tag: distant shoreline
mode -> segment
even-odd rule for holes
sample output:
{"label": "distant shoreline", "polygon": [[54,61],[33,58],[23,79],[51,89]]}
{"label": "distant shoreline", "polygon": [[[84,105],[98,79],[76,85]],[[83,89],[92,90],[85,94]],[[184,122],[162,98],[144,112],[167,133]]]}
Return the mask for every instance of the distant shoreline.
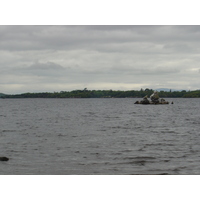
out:
{"label": "distant shoreline", "polygon": [[[47,92],[33,93],[13,94],[15,95],[0,94],[0,97],[4,99],[11,98],[142,98],[145,96],[151,97],[150,96],[154,91],[153,89],[137,90],[122,91],[118,90],[119,91],[109,90],[87,90],[86,88],[83,90],[75,90],[68,92],[69,91],[52,92],[54,93]],[[160,91],[159,93],[159,97],[162,98],[200,98],[200,90],[190,91],[183,90],[181,91]]]}

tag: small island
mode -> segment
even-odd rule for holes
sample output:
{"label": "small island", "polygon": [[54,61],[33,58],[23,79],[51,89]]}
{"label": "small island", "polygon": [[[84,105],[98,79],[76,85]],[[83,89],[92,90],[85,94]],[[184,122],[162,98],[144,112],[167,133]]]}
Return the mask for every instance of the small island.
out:
{"label": "small island", "polygon": [[[147,94],[144,98],[143,96],[143,100],[139,101],[136,101],[135,104],[143,104],[145,105],[150,104],[154,105],[161,104],[169,104],[169,102],[162,98],[163,99],[160,99],[157,91],[154,91],[154,92],[150,97],[151,100],[149,100]],[[172,103],[173,105],[173,102]]]}

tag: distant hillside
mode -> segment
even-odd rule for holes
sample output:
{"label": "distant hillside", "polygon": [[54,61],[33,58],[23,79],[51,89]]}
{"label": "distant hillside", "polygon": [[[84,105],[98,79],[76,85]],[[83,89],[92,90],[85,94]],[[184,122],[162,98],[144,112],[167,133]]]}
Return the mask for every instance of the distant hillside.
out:
{"label": "distant hillside", "polygon": [[159,92],[161,91],[170,92],[171,89],[171,92],[178,91],[183,91],[183,89],[179,90],[181,89],[176,89],[162,88],[157,88],[159,89],[154,89]]}
{"label": "distant hillside", "polygon": [[5,95],[6,94],[0,93],[0,97],[5,96]]}
{"label": "distant hillside", "polygon": [[[1,98],[142,98],[146,96],[150,97],[152,94],[154,90],[148,88],[144,90],[143,89],[139,90],[120,91],[108,90],[86,90],[88,89],[80,90],[75,90],[70,92],[68,91],[63,91],[51,93],[47,92],[39,93],[28,93],[13,95],[6,95],[2,94]],[[179,91],[175,90],[175,91],[168,89],[170,91],[164,91],[163,88],[161,88],[156,90],[162,90],[160,91],[159,92],[159,97],[162,98],[200,98],[200,90],[190,91],[183,90]]]}

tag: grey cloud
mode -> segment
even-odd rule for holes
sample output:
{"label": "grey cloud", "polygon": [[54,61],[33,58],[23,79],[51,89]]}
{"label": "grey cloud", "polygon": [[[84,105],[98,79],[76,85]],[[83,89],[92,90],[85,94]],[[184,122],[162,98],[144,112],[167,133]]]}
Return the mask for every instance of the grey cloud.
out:
{"label": "grey cloud", "polygon": [[[187,26],[119,26],[7,26],[2,29],[0,36],[0,48],[6,50],[31,50],[54,49],[60,50],[65,49],[65,50],[78,49],[96,49],[100,45],[113,45],[117,46],[121,44],[127,43],[132,47],[134,43],[149,44],[159,44],[165,46],[170,45],[174,45],[174,42],[179,42],[183,43],[190,42],[197,43],[196,39],[200,36],[199,28]],[[193,33],[193,29],[195,30]]]}
{"label": "grey cloud", "polygon": [[17,69],[19,74],[24,75],[33,75],[35,76],[48,78],[52,80],[52,78],[55,79],[57,78],[68,77],[71,72],[69,67],[65,68],[62,66],[53,62],[48,62],[42,63],[37,61],[37,62],[34,63],[27,67],[19,68]]}
{"label": "grey cloud", "polygon": [[110,87],[116,88],[139,89],[142,87],[153,87],[162,83],[164,87],[178,88],[182,85],[181,89],[186,87],[191,89],[200,85],[199,77],[200,47],[200,26],[0,26],[0,83],[5,86],[2,92],[6,92],[6,88],[5,84],[13,84],[13,88],[19,88],[18,91],[27,90],[31,90],[33,82],[40,83],[41,87],[56,89],[56,87],[63,90],[66,88],[73,89],[83,85],[95,89]]}
{"label": "grey cloud", "polygon": [[47,70],[47,71],[51,70],[49,71],[54,70],[52,71],[56,70],[54,71],[60,70],[58,71],[63,70],[64,70],[64,66],[63,68],[61,65],[51,62],[44,63],[36,62],[29,67],[27,68],[30,70],[37,70],[41,71],[42,70]]}

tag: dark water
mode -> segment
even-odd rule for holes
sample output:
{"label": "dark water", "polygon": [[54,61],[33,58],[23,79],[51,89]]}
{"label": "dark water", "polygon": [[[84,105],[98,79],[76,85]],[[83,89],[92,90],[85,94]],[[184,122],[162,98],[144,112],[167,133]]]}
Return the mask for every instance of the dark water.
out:
{"label": "dark water", "polygon": [[175,104],[163,105],[135,105],[134,102],[139,99],[0,99],[0,156],[5,156],[11,159],[7,162],[0,162],[0,174],[47,174],[51,175],[55,174],[59,175],[78,174],[151,174],[200,174],[200,99],[166,99]]}

